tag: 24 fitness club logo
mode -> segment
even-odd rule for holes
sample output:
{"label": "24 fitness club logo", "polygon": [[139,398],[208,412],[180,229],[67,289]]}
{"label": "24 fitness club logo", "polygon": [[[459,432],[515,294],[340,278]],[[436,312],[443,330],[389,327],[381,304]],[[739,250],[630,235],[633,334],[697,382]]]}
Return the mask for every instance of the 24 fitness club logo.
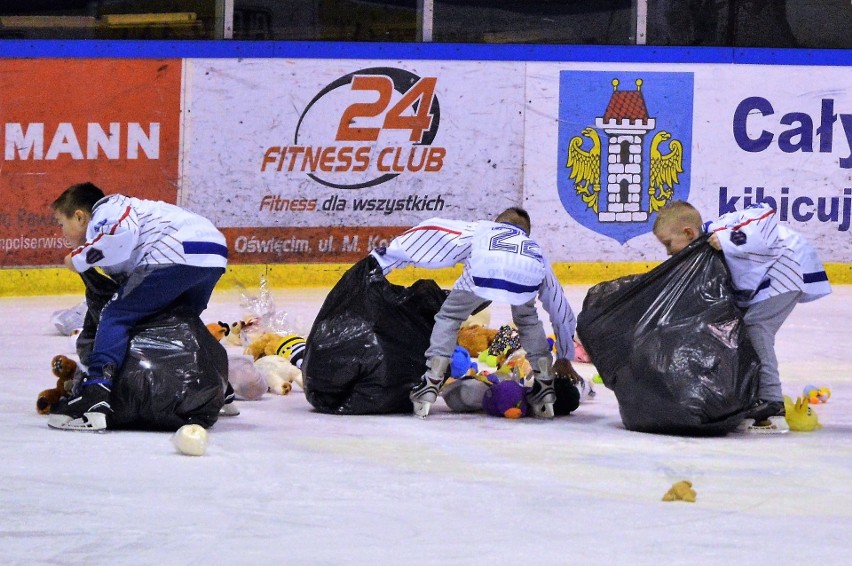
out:
{"label": "24 fitness club logo", "polygon": [[560,75],[557,186],[562,206],[576,221],[590,229],[623,243],[651,230],[650,216],[674,198],[687,200],[689,192],[689,150],[691,143],[693,77],[690,73],[642,73],[629,84],[611,72],[584,72],[562,71]]}
{"label": "24 fitness club logo", "polygon": [[266,147],[261,164],[261,172],[302,173],[317,183],[336,189],[359,189],[379,185],[403,174],[422,174],[440,171],[444,164],[447,149],[433,145],[440,123],[440,106],[436,93],[437,77],[422,77],[400,68],[377,67],[358,70],[334,80],[317,93],[302,112],[296,125],[293,145]]}

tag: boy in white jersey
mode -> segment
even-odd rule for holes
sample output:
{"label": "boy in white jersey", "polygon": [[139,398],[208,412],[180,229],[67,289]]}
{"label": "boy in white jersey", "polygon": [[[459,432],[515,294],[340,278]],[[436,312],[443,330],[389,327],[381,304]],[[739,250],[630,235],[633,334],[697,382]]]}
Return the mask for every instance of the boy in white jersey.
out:
{"label": "boy in white jersey", "polygon": [[760,361],[758,400],[746,415],[740,430],[760,432],[786,432],[789,428],[784,417],[785,412],[777,359],[774,348],[776,334],[797,303],[816,300],[830,293],[831,289],[823,266],[812,246],[799,233],[779,224],[774,210],[765,203],[752,205],[741,211],[734,211],[703,225],[700,213],[691,205],[683,201],[672,201],[658,213],[653,229],[655,235],[670,255],[677,253],[703,233],[709,233],[708,244],[722,251],[730,272],[738,305],[745,308],[744,324]]}
{"label": "boy in white jersey", "polygon": [[205,310],[213,289],[226,268],[227,248],[225,238],[209,220],[174,205],[119,195],[107,196],[91,182],[70,186],[50,205],[65,237],[75,248],[64,259],[65,266],[78,273],[98,266],[119,283],[119,290],[102,309],[87,370],[78,395],[58,404],[51,412],[48,424],[56,429],[101,430],[107,428],[107,417],[112,411],[109,402],[113,378],[124,362],[132,328],[143,319],[179,306],[198,316]]}
{"label": "boy in white jersey", "polygon": [[371,251],[386,275],[393,269],[410,265],[429,268],[450,267],[463,262],[464,269],[436,316],[426,356],[427,371],[410,395],[416,416],[426,417],[436,399],[457,342],[460,326],[476,308],[489,300],[510,303],[514,323],[517,327],[521,344],[534,371],[535,384],[526,395],[535,416],[551,418],[556,397],[553,386],[553,361],[546,335],[536,309],[535,301],[537,296],[549,314],[556,339],[558,370],[574,380],[580,379],[568,361],[574,357],[573,335],[576,327],[576,320],[560,284],[536,242],[529,237],[530,217],[522,208],[508,208],[493,221],[469,222],[432,218],[412,228],[396,238],[386,247]]}

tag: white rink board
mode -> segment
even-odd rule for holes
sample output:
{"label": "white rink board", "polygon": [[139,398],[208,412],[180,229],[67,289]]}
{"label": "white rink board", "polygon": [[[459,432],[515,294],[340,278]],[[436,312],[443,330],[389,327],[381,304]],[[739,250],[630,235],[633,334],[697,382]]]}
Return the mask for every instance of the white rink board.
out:
{"label": "white rink board", "polygon": [[[522,187],[523,63],[494,63],[435,61],[358,61],[259,59],[186,59],[186,71],[181,203],[213,219],[219,227],[409,226],[433,215],[462,219],[495,213],[518,202]],[[387,119],[403,96],[399,89],[384,93],[373,83],[358,89],[344,78],[357,71],[380,68],[378,81],[429,79],[434,80],[433,99],[438,101],[429,125],[433,136],[422,143],[411,142],[410,130],[393,128]],[[328,149],[330,170],[310,176],[301,154],[287,153],[282,165],[279,152],[266,153],[273,147]],[[378,131],[376,141],[349,141],[341,139],[339,127],[344,124]],[[354,208],[355,200],[371,201],[376,210]],[[358,185],[374,182],[383,175],[395,175],[371,186]],[[370,161],[365,171],[354,170]],[[354,158],[360,148],[362,161]],[[348,147],[348,156],[339,152]]]}
{"label": "white rink board", "polygon": [[[825,262],[852,262],[852,240],[849,236],[849,218],[852,202],[852,69],[840,67],[817,67],[669,64],[572,64],[531,63],[527,67],[527,86],[524,203],[540,228],[535,232],[553,261],[641,261],[665,258],[664,252],[650,233],[654,216],[648,215],[644,232],[622,242],[601,232],[591,222],[581,223],[565,208],[556,188],[561,179],[568,187],[565,144],[567,137],[580,136],[584,126],[594,127],[608,105],[609,93],[590,106],[597,112],[560,114],[560,105],[588,96],[593,87],[611,90],[610,78],[620,78],[619,90],[635,90],[634,79],[645,77],[642,89],[647,101],[669,73],[694,82],[694,91],[683,88],[671,105],[648,106],[648,113],[656,119],[656,132],[672,124],[668,114],[686,104],[692,105],[692,126],[690,132],[678,131],[672,136],[691,136],[683,165],[690,180],[688,186],[675,186],[674,198],[688,198],[708,220],[734,208],[742,209],[747,197],[775,197],[780,219],[812,240]],[[562,92],[560,81],[565,77],[589,88]],[[643,195],[648,186],[647,171],[642,182]],[[652,129],[645,142],[645,152],[653,133]],[[560,147],[560,126],[564,131]]]}

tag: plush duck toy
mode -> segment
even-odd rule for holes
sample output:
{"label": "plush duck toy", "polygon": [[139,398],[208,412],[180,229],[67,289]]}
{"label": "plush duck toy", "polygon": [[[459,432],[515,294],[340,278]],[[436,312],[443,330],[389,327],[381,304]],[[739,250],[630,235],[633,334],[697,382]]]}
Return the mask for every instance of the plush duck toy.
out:
{"label": "plush duck toy", "polygon": [[790,397],[784,395],[785,411],[785,417],[791,431],[809,432],[823,428],[818,421],[817,413],[810,407],[810,403],[806,397],[798,397],[795,404]]}

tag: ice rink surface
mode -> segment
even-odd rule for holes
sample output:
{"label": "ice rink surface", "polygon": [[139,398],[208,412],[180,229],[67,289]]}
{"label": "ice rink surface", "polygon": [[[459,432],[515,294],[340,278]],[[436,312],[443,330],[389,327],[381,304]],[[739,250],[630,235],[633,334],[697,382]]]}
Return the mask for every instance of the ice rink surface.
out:
{"label": "ice rink surface", "polygon": [[[0,298],[3,320],[0,371],[4,387],[0,402],[2,480],[0,484],[0,561],[5,564],[334,565],[346,564],[751,565],[852,565],[852,287],[836,287],[829,298],[798,306],[779,334],[777,347],[785,393],[796,397],[809,384],[831,388],[831,400],[816,407],[823,430],[774,436],[732,434],[722,438],[692,438],[635,433],[623,429],[614,394],[597,384],[597,397],[569,416],[547,422],[450,413],[440,400],[425,421],[411,416],[331,416],[314,412],[301,391],[238,403],[242,415],[221,419],[209,430],[210,445],[204,457],[178,455],[168,433],[115,431],[97,434],[51,430],[34,408],[38,392],[56,384],[49,365],[54,354],[72,354],[71,339],[58,335],[50,323],[51,312],[78,304],[80,296]],[[307,333],[328,289],[272,289],[274,300],[296,329]],[[237,291],[216,292],[204,322],[239,320],[244,314]],[[698,494],[696,503],[660,501],[674,481],[689,480]],[[587,287],[565,287],[575,312],[579,312]],[[508,309],[493,306],[491,327],[509,320]],[[589,364],[576,365],[587,378],[596,371]]]}

